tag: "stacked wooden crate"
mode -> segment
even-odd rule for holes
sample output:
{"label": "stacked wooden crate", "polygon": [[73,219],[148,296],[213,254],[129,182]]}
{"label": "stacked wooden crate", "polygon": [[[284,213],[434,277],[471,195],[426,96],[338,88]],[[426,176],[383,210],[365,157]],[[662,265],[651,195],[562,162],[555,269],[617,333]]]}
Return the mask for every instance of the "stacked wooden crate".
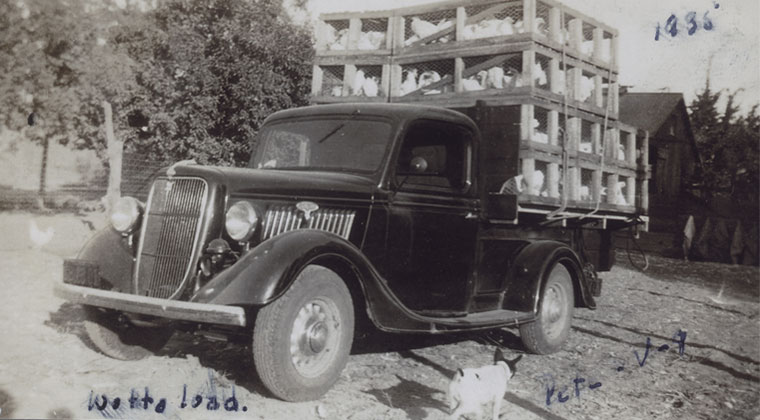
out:
{"label": "stacked wooden crate", "polygon": [[489,124],[518,126],[514,137],[501,140],[520,153],[498,157],[508,170],[493,170],[503,176],[517,177],[511,190],[506,183],[499,188],[518,195],[521,207],[549,208],[562,204],[567,208],[605,210],[627,213],[646,213],[647,135],[618,121],[618,34],[615,29],[552,0],[519,0],[515,1],[473,0],[444,2],[381,12],[324,15],[320,21],[312,92],[314,103],[342,101],[377,101],[432,104],[468,111],[477,103],[504,111]]}

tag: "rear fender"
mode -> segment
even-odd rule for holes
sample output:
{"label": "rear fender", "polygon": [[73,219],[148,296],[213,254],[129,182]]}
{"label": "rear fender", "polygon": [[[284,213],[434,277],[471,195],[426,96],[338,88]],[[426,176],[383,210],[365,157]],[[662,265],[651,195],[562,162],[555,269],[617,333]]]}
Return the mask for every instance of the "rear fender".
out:
{"label": "rear fender", "polygon": [[548,277],[550,271],[556,263],[563,264],[569,271],[573,280],[576,306],[583,306],[592,308],[596,306],[589,287],[582,271],[580,260],[576,253],[565,244],[555,241],[537,241],[529,244],[523,248],[514,260],[509,275],[511,280],[510,287],[506,292],[504,307],[515,310],[524,311],[531,311],[537,315],[541,296],[540,292]]}

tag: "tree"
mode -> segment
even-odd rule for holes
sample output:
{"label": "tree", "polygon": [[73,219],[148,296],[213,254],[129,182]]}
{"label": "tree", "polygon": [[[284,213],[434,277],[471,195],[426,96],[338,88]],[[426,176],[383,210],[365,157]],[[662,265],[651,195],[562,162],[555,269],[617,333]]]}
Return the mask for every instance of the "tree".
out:
{"label": "tree", "polygon": [[698,94],[689,106],[691,123],[703,163],[703,169],[697,176],[704,189],[710,193],[728,195],[736,199],[751,201],[757,206],[760,181],[760,118],[756,104],[746,116],[738,116],[739,109],[735,102],[737,92],[729,93],[725,107],[721,112],[718,107],[722,92],[714,92],[710,89],[709,78],[704,90]]}
{"label": "tree", "polygon": [[[266,116],[277,110],[307,103],[311,66],[311,39],[305,29],[297,27],[289,20],[278,0],[167,0],[151,11],[139,10],[140,2],[126,2],[91,0],[20,0],[0,4],[0,124],[25,133],[29,139],[47,144],[50,140],[94,150],[118,172],[117,156],[122,143],[129,149],[145,153],[150,158],[165,162],[194,157],[199,163],[240,164],[247,160],[251,141]],[[113,124],[106,124],[108,109],[113,109]],[[106,137],[111,139],[111,147],[107,147]],[[111,125],[114,133],[106,132]]]}
{"label": "tree", "polygon": [[305,104],[308,98],[312,48],[309,34],[289,21],[278,1],[212,0],[193,2],[170,0],[148,15],[147,24],[119,27],[114,40],[134,60],[141,64],[136,74],[139,89],[120,115],[122,125],[132,127],[125,139],[128,148],[148,154],[153,158],[168,161],[192,158],[203,164],[244,164],[250,153],[250,143],[265,118],[274,111]]}

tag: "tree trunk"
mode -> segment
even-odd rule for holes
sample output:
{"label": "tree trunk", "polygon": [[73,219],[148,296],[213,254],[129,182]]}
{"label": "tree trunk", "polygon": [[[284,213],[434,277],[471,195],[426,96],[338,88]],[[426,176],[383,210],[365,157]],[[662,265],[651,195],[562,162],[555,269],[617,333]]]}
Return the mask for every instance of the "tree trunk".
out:
{"label": "tree trunk", "polygon": [[43,140],[42,142],[43,148],[41,162],[40,174],[40,178],[38,192],[37,203],[38,209],[43,210],[46,208],[44,202],[46,190],[46,179],[48,158],[49,144],[49,139],[47,136],[43,136]]}
{"label": "tree trunk", "polygon": [[109,180],[106,198],[107,206],[107,211],[113,208],[114,204],[121,197],[121,191],[120,187],[121,183],[123,141],[118,141],[114,133],[111,104],[107,101],[103,101],[102,105],[104,109],[105,119],[105,131],[107,143],[107,153],[109,165]]}

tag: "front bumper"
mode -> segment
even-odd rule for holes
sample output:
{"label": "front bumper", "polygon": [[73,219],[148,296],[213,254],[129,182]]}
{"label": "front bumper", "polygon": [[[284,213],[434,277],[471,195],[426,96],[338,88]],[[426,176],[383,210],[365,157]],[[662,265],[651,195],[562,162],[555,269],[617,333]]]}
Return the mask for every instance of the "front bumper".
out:
{"label": "front bumper", "polygon": [[245,327],[246,323],[245,311],[242,307],[170,300],[109,291],[62,283],[55,283],[54,290],[55,295],[71,302],[127,312],[159,317],[176,320],[236,326]]}

